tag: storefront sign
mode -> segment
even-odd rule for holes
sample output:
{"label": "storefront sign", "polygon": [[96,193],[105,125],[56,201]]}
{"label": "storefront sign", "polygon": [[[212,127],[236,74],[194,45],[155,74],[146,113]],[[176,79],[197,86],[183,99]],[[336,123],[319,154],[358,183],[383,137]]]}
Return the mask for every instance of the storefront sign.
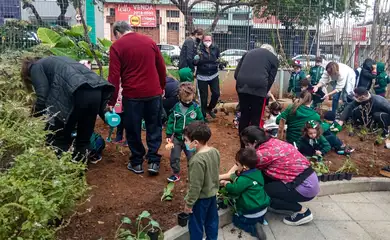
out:
{"label": "storefront sign", "polygon": [[115,11],[117,21],[127,21],[132,25],[130,26],[139,27],[157,27],[156,9],[154,5],[136,4],[118,4],[116,8],[116,13]]}

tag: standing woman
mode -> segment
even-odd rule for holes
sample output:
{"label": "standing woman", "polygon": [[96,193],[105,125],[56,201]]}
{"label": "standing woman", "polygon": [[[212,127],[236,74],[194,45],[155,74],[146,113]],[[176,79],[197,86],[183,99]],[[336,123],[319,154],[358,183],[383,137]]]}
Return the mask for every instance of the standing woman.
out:
{"label": "standing woman", "polygon": [[279,61],[276,55],[277,55],[273,47],[268,44],[264,44],[258,49],[254,49],[245,54],[241,59],[236,69],[234,76],[236,80],[236,90],[238,95],[241,113],[241,118],[239,124],[239,133],[248,126],[251,125],[260,126],[261,121],[265,106],[267,95],[275,79],[279,65]]}
{"label": "standing woman", "polygon": [[335,113],[338,107],[341,94],[344,94],[344,101],[348,102],[352,100],[353,92],[355,86],[356,78],[355,71],[350,67],[342,63],[330,62],[326,65],[325,70],[318,84],[313,88],[313,92],[317,92],[320,87],[326,87],[329,83],[334,82],[334,89],[322,98],[326,98],[329,96],[333,95],[332,100],[332,112]]}
{"label": "standing woman", "polygon": [[[34,89],[37,98],[33,110],[34,117],[46,114],[52,118],[48,123],[47,128],[54,132],[52,136],[48,136],[48,142],[58,149],[58,155],[64,151],[68,151],[72,143],[71,132],[77,127],[77,135],[75,143],[74,160],[79,161],[87,154],[97,115],[103,112],[108,101],[114,92],[114,88],[111,84],[83,65],[67,57],[50,56],[42,59],[36,58],[27,58],[23,60],[21,73],[23,81],[30,92]],[[94,163],[101,159],[88,159]]]}
{"label": "standing woman", "polygon": [[[214,109],[217,104],[218,100],[220,96],[219,75],[218,69],[219,67],[219,62],[220,52],[218,47],[213,44],[211,34],[205,34],[203,38],[203,42],[199,45],[198,49],[197,54],[194,59],[194,62],[197,67],[196,74],[197,83],[199,92],[201,105],[202,113],[206,120],[206,113],[210,115],[213,118],[217,117],[212,110]],[[211,97],[210,103],[208,103],[208,89],[210,85]]]}

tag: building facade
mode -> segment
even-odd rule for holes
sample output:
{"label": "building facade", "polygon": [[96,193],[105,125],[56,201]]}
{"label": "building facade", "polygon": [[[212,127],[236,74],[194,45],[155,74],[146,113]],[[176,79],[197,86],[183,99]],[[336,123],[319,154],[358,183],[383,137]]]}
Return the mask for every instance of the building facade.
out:
{"label": "building facade", "polygon": [[2,25],[6,19],[21,19],[21,8],[20,1],[18,0],[0,0],[0,25]]}

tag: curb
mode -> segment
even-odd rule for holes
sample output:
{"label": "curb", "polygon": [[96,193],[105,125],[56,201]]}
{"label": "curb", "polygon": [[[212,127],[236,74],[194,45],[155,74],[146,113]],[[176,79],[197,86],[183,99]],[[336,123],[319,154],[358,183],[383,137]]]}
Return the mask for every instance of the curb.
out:
{"label": "curb", "polygon": [[[376,191],[390,191],[390,178],[374,177],[361,177],[357,178],[354,178],[350,181],[342,181],[320,182],[320,192],[317,197],[338,194],[342,194],[359,192]],[[164,233],[164,240],[188,240],[189,236],[188,227],[181,227],[177,225]],[[231,223],[232,221],[232,215],[230,209],[223,209],[218,212],[219,216],[219,227],[221,228]]]}

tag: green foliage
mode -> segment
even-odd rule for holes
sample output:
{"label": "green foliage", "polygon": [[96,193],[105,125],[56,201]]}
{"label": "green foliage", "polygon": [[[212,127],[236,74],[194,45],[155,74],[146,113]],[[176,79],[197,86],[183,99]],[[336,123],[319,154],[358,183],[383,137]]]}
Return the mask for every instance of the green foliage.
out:
{"label": "green foliage", "polygon": [[178,70],[176,69],[167,69],[168,73],[168,75],[169,75],[175,79],[178,80],[180,79]]}
{"label": "green foliage", "polygon": [[166,187],[164,189],[163,194],[161,198],[161,201],[172,201],[173,197],[173,192],[172,192],[174,188],[174,184],[175,183],[172,182],[168,183]]}
{"label": "green foliage", "polygon": [[[148,240],[147,231],[160,231],[159,238],[163,239],[163,234],[160,227],[159,223],[153,219],[148,211],[143,211],[136,219],[134,226],[132,226],[132,220],[128,217],[123,217],[119,226],[116,232],[115,237],[116,240]],[[135,231],[131,232],[130,228],[135,229]]]}
{"label": "green foliage", "polygon": [[355,163],[350,160],[352,159],[348,156],[344,162],[343,166],[336,171],[336,173],[345,173],[358,174],[359,172],[357,167]]}
{"label": "green foliage", "polygon": [[25,21],[13,20],[12,21],[8,21],[2,26],[0,26],[0,50],[14,49],[12,50],[19,49],[27,49],[36,45],[40,43],[33,37],[32,33],[36,31],[38,27]]}
{"label": "green foliage", "polygon": [[171,59],[169,55],[165,53],[162,53],[163,58],[166,66],[171,66],[172,64],[172,63]]}
{"label": "green foliage", "polygon": [[329,169],[324,162],[320,161],[311,161],[311,165],[314,171],[315,171],[318,176],[322,176],[321,175],[329,173]]}
{"label": "green foliage", "polygon": [[226,189],[226,187],[222,187],[224,188],[220,188],[217,194],[217,200],[222,200],[225,205],[231,206],[234,213],[236,213],[237,212],[235,199],[228,195],[228,193]]}

